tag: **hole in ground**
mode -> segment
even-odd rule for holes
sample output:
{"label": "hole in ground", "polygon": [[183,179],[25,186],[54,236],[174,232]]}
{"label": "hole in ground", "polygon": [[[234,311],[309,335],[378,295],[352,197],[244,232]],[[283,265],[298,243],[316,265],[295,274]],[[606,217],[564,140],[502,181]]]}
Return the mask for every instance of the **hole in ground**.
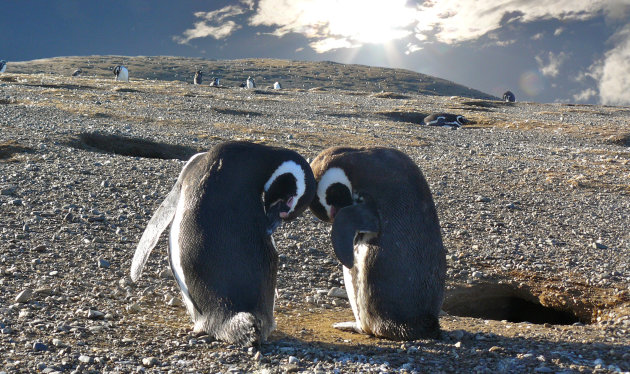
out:
{"label": "hole in ground", "polygon": [[478,318],[490,320],[506,320],[510,322],[528,322],[536,324],[570,325],[577,322],[590,323],[590,321],[581,320],[574,311],[545,306],[541,304],[537,297],[525,290],[508,285],[500,284],[480,284],[469,287],[459,287],[453,290],[447,291],[443,306],[443,310],[451,315]]}
{"label": "hole in ground", "polygon": [[187,160],[193,155],[203,151],[201,149],[190,147],[157,142],[138,138],[131,138],[118,135],[108,134],[104,134],[97,132],[79,134],[77,138],[70,139],[67,144],[75,148],[116,154],[127,156],[150,158]]}
{"label": "hole in ground", "polygon": [[396,111],[384,111],[380,112],[375,113],[394,121],[401,122],[405,122],[419,124],[423,124],[423,120],[428,115],[423,113],[418,112]]}

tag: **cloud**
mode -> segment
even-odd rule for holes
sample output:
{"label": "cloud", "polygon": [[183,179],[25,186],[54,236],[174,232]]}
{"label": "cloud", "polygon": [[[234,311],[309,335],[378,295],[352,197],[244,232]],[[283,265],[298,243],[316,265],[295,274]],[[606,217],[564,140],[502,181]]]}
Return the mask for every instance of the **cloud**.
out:
{"label": "cloud", "polygon": [[560,72],[560,67],[565,60],[567,59],[568,55],[563,52],[556,54],[552,52],[548,52],[547,57],[547,61],[545,64],[544,58],[539,55],[534,58],[538,62],[540,72],[545,76],[552,77],[557,77]]}
{"label": "cloud", "polygon": [[600,100],[603,104],[616,105],[630,105],[630,25],[627,25],[616,33],[612,38],[616,46],[607,52],[602,60],[595,64],[592,68],[593,74],[599,79],[599,92]]}
{"label": "cloud", "polygon": [[[197,38],[212,37],[218,40],[226,37],[230,35],[235,31],[242,27],[232,20],[227,19],[238,16],[246,12],[242,7],[235,5],[230,5],[215,11],[207,12],[195,12],[194,16],[203,20],[194,23],[194,27],[184,31],[183,36],[176,36],[172,38],[179,44],[187,44],[189,41]],[[246,6],[250,3],[244,2]]]}
{"label": "cloud", "polygon": [[589,88],[584,90],[577,94],[574,94],[573,97],[574,101],[581,102],[585,102],[598,95],[598,91],[592,88]]}

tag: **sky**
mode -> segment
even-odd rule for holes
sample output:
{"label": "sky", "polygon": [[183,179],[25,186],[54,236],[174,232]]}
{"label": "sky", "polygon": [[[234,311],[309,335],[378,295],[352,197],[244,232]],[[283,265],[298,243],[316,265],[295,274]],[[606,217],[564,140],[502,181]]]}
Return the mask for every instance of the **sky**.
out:
{"label": "sky", "polygon": [[500,97],[506,89],[512,91],[519,101],[630,105],[630,0],[280,0],[200,1],[125,0],[106,1],[48,0],[0,0],[0,58],[9,62],[60,56],[108,55],[147,56],[166,55],[214,59],[273,58],[308,61],[329,61],[406,69],[446,79]]}

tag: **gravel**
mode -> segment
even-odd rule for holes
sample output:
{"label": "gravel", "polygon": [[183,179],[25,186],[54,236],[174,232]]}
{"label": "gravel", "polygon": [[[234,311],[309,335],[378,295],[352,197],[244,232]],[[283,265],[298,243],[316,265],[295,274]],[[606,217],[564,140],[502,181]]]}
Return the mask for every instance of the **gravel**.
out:
{"label": "gravel", "polygon": [[[317,373],[342,372],[630,372],[630,149],[619,140],[630,134],[629,108],[528,103],[508,105],[498,102],[412,94],[395,99],[352,91],[284,89],[277,92],[188,85],[180,82],[134,81],[124,84],[98,78],[75,78],[44,74],[4,74],[0,84],[0,149],[20,149],[0,162],[0,373],[27,372],[294,372]],[[274,235],[280,257],[276,310],[277,330],[259,349],[241,348],[190,333],[190,324],[166,259],[166,238],[162,238],[137,284],[130,282],[128,272],[136,244],[149,218],[175,182],[184,161],[108,153],[79,140],[81,134],[115,134],[120,140],[136,138],[205,150],[223,140],[242,139],[293,148],[311,160],[324,148],[335,145],[380,145],[400,148],[417,162],[429,182],[437,205],[448,255],[447,297],[440,322],[444,333],[439,340],[394,342],[332,329],[332,323],[352,320],[339,262],[334,258],[329,239],[330,225],[316,220],[309,212],[280,228]],[[467,306],[491,306],[485,296],[507,296],[530,300],[571,314],[576,320],[564,323],[514,322],[489,316],[465,316]],[[474,122],[458,130],[427,127],[405,121],[401,113],[428,113],[440,111],[460,112]]]}

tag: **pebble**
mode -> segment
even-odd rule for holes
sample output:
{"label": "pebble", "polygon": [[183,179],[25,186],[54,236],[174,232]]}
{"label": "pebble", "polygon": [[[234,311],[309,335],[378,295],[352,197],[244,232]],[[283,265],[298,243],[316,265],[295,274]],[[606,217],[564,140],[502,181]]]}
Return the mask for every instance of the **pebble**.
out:
{"label": "pebble", "polygon": [[482,202],[487,203],[485,202],[489,202],[492,200],[488,197],[482,196],[477,196],[475,200],[477,202]]}
{"label": "pebble", "polygon": [[148,358],[143,358],[142,361],[143,366],[148,367],[152,367],[158,365],[159,361],[158,360],[156,357],[146,357]]}
{"label": "pebble", "polygon": [[298,358],[294,356],[289,356],[288,361],[289,364],[298,365],[299,365],[299,361],[300,362]]}
{"label": "pebble", "polygon": [[42,351],[46,351],[48,350],[48,346],[45,344],[41,342],[35,342],[33,345],[33,350],[37,352]]}
{"label": "pebble", "polygon": [[47,246],[43,244],[37,246],[32,249],[33,252],[40,252],[38,253],[44,252],[47,248]]}
{"label": "pebble", "polygon": [[15,301],[19,303],[27,303],[31,300],[33,293],[34,292],[30,289],[29,288],[25,289],[16,296]]}
{"label": "pebble", "polygon": [[339,298],[348,299],[348,296],[346,290],[342,288],[336,287],[332,287],[329,291],[327,295],[330,297],[334,297]]}
{"label": "pebble", "polygon": [[98,267],[100,268],[104,268],[106,269],[110,267],[110,262],[102,258],[99,258],[98,261]]}
{"label": "pebble", "polygon": [[81,363],[85,363],[88,364],[92,362],[93,360],[94,359],[90,356],[84,355],[80,355],[78,359]]}
{"label": "pebble", "polygon": [[104,319],[105,315],[105,313],[95,310],[91,309],[89,311],[88,309],[87,318],[90,319],[95,320],[100,319]]}

